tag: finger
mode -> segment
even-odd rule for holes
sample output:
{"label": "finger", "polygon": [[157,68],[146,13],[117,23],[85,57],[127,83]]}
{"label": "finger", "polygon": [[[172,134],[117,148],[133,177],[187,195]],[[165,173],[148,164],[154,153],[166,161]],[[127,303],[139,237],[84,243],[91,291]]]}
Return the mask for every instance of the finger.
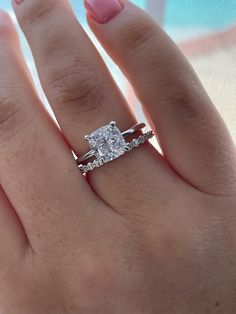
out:
{"label": "finger", "polygon": [[[33,88],[21,54],[19,44],[14,27],[6,13],[4,18],[5,24],[0,27],[0,147],[0,183],[17,213],[25,229],[31,244],[48,242],[59,237],[58,229],[63,236],[63,231],[69,225],[76,215],[82,219],[79,214],[80,206],[84,208],[85,203],[93,195],[78,170],[70,152],[58,130],[49,118]],[[83,195],[83,198],[79,200],[79,195]]]}
{"label": "finger", "polygon": [[[115,120],[122,131],[131,127],[136,122],[123,97],[115,84],[96,50],[77,21],[67,1],[61,0],[57,1],[53,0],[45,1],[31,0],[33,1],[25,1],[20,5],[13,4],[19,21],[28,40],[33,53],[44,90],[55,113],[65,136],[73,149],[77,153],[84,153],[88,148],[83,136],[112,121]],[[133,172],[146,176],[157,163],[146,149],[138,149],[133,156],[131,152],[128,158],[122,158],[98,171],[90,177],[90,181],[97,193],[109,203],[114,201],[114,193],[119,200],[124,193],[124,188],[127,192],[127,185],[121,188],[121,183],[128,175],[133,188]],[[103,187],[106,181],[106,188]]]}
{"label": "finger", "polygon": [[[28,246],[28,240],[23,227],[16,212],[10,203],[2,187],[0,182],[0,279],[7,275],[6,273],[10,273],[13,267],[19,262]],[[3,34],[4,36],[3,32],[8,23],[9,19],[8,15],[4,12],[0,10],[0,41]]]}
{"label": "finger", "polygon": [[[11,205],[0,185],[0,279],[5,272],[10,272],[11,268],[14,264],[18,263],[24,255],[27,249],[28,245],[28,240],[22,225],[14,209]],[[1,18],[1,11],[0,13],[0,20]]]}
{"label": "finger", "polygon": [[131,82],[149,117],[156,128],[164,154],[168,161],[178,173],[193,185],[201,190],[211,193],[223,193],[234,186],[233,164],[232,160],[234,152],[232,141],[225,126],[202,87],[191,67],[175,45],[155,22],[142,10],[127,1],[123,1],[124,8],[116,18],[109,20],[105,19],[108,9],[115,1],[104,1],[94,0],[96,1],[85,0],[88,11],[88,21],[95,34],[109,53],[123,70]]}
{"label": "finger", "polygon": [[[29,42],[45,92],[61,126],[73,149],[77,152],[83,148],[87,148],[87,144],[84,140],[83,135],[92,130],[110,122],[115,118],[119,120],[122,128],[134,123],[134,119],[126,107],[122,97],[114,87],[109,75],[98,56],[97,52],[76,19],[68,2],[64,0],[55,1],[51,0],[43,2],[38,0],[26,1],[18,5],[13,1],[15,11],[19,22]],[[127,122],[124,124],[124,117]]]}

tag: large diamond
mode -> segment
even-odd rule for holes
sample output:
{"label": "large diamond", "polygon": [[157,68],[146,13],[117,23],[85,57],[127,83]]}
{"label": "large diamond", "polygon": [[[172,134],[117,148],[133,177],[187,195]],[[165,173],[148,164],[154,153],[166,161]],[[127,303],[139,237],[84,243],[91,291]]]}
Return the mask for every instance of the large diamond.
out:
{"label": "large diamond", "polygon": [[121,132],[120,131],[115,125],[107,125],[105,126],[100,128],[94,132],[89,136],[89,142],[91,149],[93,149],[95,153],[95,155],[98,160],[102,160],[106,163],[117,158],[125,152],[124,148],[125,144],[126,144]]}

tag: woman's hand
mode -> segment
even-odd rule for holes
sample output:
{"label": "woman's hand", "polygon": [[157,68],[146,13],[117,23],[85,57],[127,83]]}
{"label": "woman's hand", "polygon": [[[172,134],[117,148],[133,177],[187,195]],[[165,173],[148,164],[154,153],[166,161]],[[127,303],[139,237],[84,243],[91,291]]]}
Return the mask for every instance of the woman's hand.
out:
{"label": "woman's hand", "polygon": [[61,127],[61,133],[45,111],[36,93],[22,56],[14,27],[6,13],[0,12],[0,270],[0,312],[6,314],[78,313],[89,314],[144,314],[236,313],[236,162],[234,145],[225,126],[190,66],[175,45],[162,30],[147,14],[127,1],[87,0],[88,21],[95,34],[110,55],[124,72],[135,90],[159,139],[163,155],[147,144],[88,174],[86,178],[81,174],[71,153],[71,149],[79,155],[89,150],[83,136],[115,119],[123,131],[135,123],[134,117],[96,50],[77,21],[68,2],[64,0],[26,0],[13,3],[18,20],[30,44],[44,91]]}

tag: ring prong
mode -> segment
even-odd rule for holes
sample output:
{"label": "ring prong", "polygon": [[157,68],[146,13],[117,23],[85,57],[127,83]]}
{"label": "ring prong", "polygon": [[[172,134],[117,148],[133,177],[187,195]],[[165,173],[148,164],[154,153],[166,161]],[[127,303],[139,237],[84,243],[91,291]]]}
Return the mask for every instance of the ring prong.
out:
{"label": "ring prong", "polygon": [[116,125],[116,122],[115,121],[112,121],[111,120],[110,125],[113,129]]}
{"label": "ring prong", "polygon": [[85,136],[85,140],[90,141],[91,140],[91,136],[87,135]]}

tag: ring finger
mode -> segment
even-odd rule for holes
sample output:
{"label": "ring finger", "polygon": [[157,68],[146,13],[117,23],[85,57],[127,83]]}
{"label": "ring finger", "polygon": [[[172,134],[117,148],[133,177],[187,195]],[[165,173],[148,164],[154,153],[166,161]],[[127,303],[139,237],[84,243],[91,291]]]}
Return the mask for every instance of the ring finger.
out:
{"label": "ring finger", "polygon": [[[77,21],[73,13],[68,1],[61,0],[57,1],[53,0],[45,1],[33,0],[22,2],[20,6],[14,3],[14,7],[21,26],[28,40],[34,56],[43,88],[67,140],[74,151],[78,154],[84,153],[88,148],[87,144],[83,136],[115,119],[121,130],[125,130],[136,122],[126,103],[93,45]],[[119,193],[123,194],[122,189],[117,190],[125,176],[132,179],[126,180],[125,190],[127,191],[128,180],[133,185],[132,177],[134,173],[145,178],[149,172],[153,173],[153,167],[158,161],[146,148],[138,150],[135,155],[130,154],[128,159],[124,158],[112,164],[112,178],[111,174],[111,164],[91,176],[90,179],[97,193],[103,197],[108,203],[116,197],[120,201]],[[159,158],[158,176],[166,175],[163,160]],[[105,180],[107,188],[101,187],[101,183]],[[138,185],[134,192],[137,193]],[[126,171],[122,171],[124,166]]]}

